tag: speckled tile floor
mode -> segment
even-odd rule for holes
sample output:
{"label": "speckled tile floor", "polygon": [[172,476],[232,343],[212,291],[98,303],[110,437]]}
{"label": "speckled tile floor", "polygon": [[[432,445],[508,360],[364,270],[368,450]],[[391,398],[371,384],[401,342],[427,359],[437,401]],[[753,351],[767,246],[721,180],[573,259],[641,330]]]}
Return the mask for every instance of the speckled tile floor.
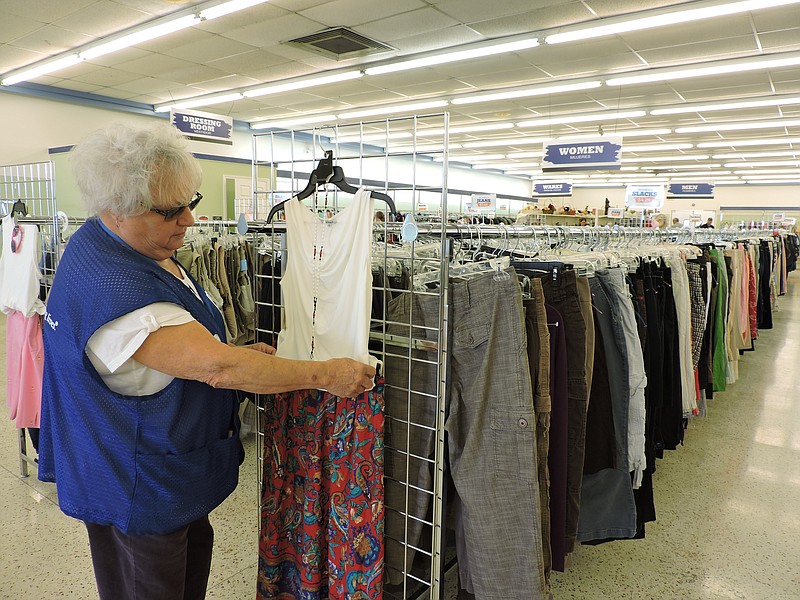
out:
{"label": "speckled tile floor", "polygon": [[[728,600],[800,600],[800,367],[800,286],[795,273],[790,278],[789,295],[780,298],[780,311],[775,316],[775,329],[762,332],[755,353],[747,353],[741,362],[740,381],[710,402],[708,417],[691,421],[684,446],[658,462],[654,483],[658,520],[648,525],[646,539],[577,548],[569,571],[552,576],[554,600]],[[35,474],[20,480],[14,424],[3,417],[0,430],[0,598],[12,600],[50,598],[93,599],[96,595],[84,526],[59,512],[54,486],[36,481]],[[255,595],[257,526],[258,528],[255,437],[248,437],[248,457],[241,471],[239,488],[211,517],[217,535],[208,598],[218,600],[251,600]],[[456,600],[455,577],[449,576],[444,598]],[[0,373],[4,373],[4,342],[0,346]],[[5,320],[0,318],[0,339],[4,339]]]}

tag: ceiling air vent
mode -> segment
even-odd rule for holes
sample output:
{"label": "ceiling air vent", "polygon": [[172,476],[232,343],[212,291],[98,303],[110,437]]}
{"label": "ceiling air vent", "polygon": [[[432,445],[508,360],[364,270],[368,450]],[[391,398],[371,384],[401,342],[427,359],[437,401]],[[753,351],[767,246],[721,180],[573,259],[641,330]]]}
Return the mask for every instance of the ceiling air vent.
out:
{"label": "ceiling air vent", "polygon": [[371,39],[345,28],[340,27],[326,30],[312,35],[290,40],[287,44],[315,52],[336,60],[345,60],[395,50],[395,48]]}

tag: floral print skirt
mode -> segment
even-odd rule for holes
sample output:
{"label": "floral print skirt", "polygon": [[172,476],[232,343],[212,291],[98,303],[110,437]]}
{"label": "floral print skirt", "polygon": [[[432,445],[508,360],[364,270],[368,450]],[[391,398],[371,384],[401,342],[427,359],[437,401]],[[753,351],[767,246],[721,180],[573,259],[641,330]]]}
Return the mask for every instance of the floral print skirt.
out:
{"label": "floral print skirt", "polygon": [[265,404],[265,423],[257,600],[381,600],[384,542],[383,380],[379,380],[373,389],[355,398],[341,398],[319,390],[306,390],[267,396]]}

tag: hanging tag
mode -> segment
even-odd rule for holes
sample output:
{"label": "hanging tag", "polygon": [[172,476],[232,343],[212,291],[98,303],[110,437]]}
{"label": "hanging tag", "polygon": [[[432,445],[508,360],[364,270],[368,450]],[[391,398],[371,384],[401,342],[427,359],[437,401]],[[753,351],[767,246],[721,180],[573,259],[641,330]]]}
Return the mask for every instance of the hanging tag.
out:
{"label": "hanging tag", "polygon": [[418,232],[418,228],[412,213],[410,212],[405,215],[404,223],[401,229],[401,237],[403,241],[412,242],[417,239]]}
{"label": "hanging tag", "polygon": [[240,271],[242,272],[247,271],[248,265],[247,266],[247,261],[246,259],[242,259],[240,262]]}
{"label": "hanging tag", "polygon": [[242,235],[246,234],[248,230],[248,226],[246,218],[244,213],[240,213],[238,219],[236,228],[238,233]]}

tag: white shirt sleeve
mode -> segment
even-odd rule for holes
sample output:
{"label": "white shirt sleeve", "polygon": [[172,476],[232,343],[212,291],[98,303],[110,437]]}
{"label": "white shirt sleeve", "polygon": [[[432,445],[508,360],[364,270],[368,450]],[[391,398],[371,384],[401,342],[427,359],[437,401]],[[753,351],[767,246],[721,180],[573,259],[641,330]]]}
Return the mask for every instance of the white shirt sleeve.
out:
{"label": "white shirt sleeve", "polygon": [[139,349],[149,334],[162,327],[181,325],[195,320],[188,311],[176,304],[167,302],[157,302],[149,305],[111,321],[98,329],[87,342],[86,351],[87,356],[108,387],[118,393],[136,396],[150,395],[159,391],[171,383],[173,377],[156,370],[146,367],[132,358],[133,354]]}

